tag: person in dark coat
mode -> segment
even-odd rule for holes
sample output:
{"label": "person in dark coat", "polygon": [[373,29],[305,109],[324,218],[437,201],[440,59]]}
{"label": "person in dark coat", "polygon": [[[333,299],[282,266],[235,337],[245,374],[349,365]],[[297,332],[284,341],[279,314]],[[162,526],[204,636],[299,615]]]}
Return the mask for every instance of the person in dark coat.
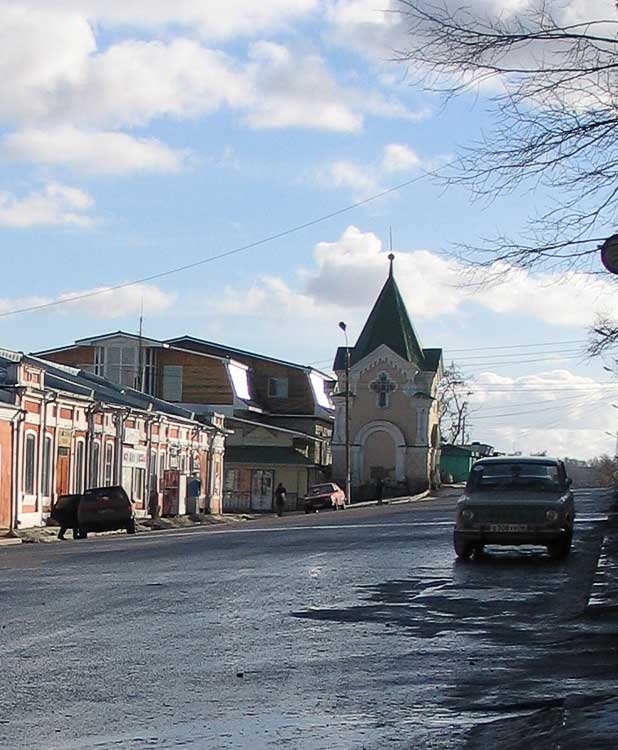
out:
{"label": "person in dark coat", "polygon": [[376,481],[376,498],[377,504],[382,504],[383,500],[383,493],[384,483],[381,477],[378,477]]}
{"label": "person in dark coat", "polygon": [[78,494],[60,496],[52,508],[50,516],[60,525],[60,530],[58,536],[58,540],[64,540],[66,531],[70,528],[73,530],[73,539],[79,539],[79,532],[77,516],[78,505],[82,496]]}
{"label": "person in dark coat", "polygon": [[278,516],[282,516],[283,511],[284,509],[287,491],[283,484],[280,482],[277,486],[275,492],[275,501],[276,511]]}

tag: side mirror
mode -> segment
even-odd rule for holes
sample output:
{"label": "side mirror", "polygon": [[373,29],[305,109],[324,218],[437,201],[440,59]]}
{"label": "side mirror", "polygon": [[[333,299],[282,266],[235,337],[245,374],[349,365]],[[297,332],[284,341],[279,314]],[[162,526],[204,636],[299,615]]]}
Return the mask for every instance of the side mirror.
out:
{"label": "side mirror", "polygon": [[571,477],[567,477],[566,480],[566,486],[571,488],[573,481]]}

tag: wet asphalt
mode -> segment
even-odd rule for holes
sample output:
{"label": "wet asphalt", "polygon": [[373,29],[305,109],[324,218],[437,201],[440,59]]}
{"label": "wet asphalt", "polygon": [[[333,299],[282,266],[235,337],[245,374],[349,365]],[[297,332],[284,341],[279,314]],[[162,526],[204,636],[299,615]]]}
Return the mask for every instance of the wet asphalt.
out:
{"label": "wet asphalt", "polygon": [[[594,747],[615,747],[615,713],[606,699],[618,694],[615,622],[590,617],[587,605],[607,524],[610,495],[602,491],[581,491],[577,496],[579,516],[572,555],[564,562],[551,561],[541,549],[495,549],[470,563],[457,563],[451,547],[454,495],[422,502],[253,521],[225,526],[97,538],[51,545],[25,545],[0,549],[0,747],[12,748],[143,750],[147,748],[303,749],[466,748],[520,747],[522,740],[534,739],[536,747],[571,747],[562,730],[583,711],[598,737]],[[595,719],[595,704],[611,715]]]}

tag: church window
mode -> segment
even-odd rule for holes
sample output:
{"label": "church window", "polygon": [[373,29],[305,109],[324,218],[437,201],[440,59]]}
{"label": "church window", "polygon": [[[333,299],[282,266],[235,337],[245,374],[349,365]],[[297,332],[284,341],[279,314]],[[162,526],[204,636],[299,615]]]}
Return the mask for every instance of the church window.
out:
{"label": "church window", "polygon": [[389,377],[387,373],[383,372],[370,385],[371,390],[376,393],[377,406],[380,408],[387,408],[389,404],[389,397],[392,392],[396,390],[397,386]]}

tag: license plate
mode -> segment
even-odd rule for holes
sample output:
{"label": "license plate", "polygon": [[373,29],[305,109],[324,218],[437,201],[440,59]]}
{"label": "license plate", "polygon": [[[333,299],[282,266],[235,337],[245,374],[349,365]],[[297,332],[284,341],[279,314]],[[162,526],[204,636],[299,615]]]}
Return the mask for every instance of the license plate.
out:
{"label": "license plate", "polygon": [[528,524],[489,524],[489,531],[492,532],[504,533],[505,532],[523,532],[528,531]]}

